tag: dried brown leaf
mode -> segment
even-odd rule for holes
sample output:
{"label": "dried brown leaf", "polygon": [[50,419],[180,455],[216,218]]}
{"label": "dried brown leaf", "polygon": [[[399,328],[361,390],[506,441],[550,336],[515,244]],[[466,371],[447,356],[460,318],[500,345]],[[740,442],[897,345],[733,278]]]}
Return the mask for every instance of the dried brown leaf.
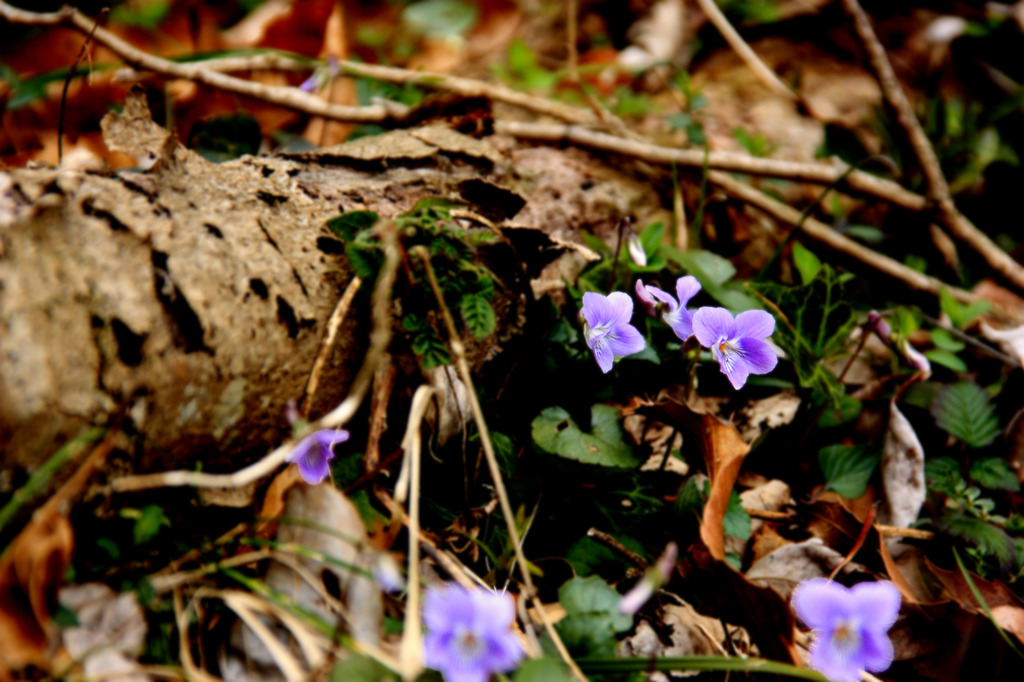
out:
{"label": "dried brown leaf", "polygon": [[[1002,629],[1016,637],[1020,642],[1024,643],[1024,602],[1005,585],[997,581],[988,581],[972,573],[970,577],[996,622]],[[925,559],[925,563],[929,571],[942,583],[946,595],[958,603],[961,607],[970,612],[986,617],[985,610],[975,597],[963,574],[958,570],[944,570]]]}

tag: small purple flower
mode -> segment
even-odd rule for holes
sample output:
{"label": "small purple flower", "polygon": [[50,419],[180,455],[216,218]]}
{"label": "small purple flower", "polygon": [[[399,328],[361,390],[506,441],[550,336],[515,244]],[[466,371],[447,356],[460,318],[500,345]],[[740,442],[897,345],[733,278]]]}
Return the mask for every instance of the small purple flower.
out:
{"label": "small purple flower", "polygon": [[693,313],[692,323],[693,331],[701,345],[711,349],[713,357],[720,363],[721,369],[736,390],[741,388],[750,374],[766,374],[776,367],[778,358],[766,340],[774,331],[775,320],[769,313],[759,310],[752,310],[741,313],[735,318],[724,308],[703,307]]}
{"label": "small purple flower", "polygon": [[685,340],[693,334],[692,313],[685,308],[689,302],[702,287],[696,278],[692,276],[685,276],[676,281],[676,292],[678,300],[657,287],[642,284],[639,279],[636,284],[636,291],[638,296],[650,315],[654,317],[659,307],[667,306],[667,310],[663,311],[662,318],[670,327],[680,340]]}
{"label": "small purple flower", "polygon": [[510,596],[481,589],[468,590],[455,584],[429,590],[424,600],[423,619],[428,629],[424,640],[425,662],[427,667],[441,671],[447,682],[486,682],[494,672],[504,673],[513,670],[524,653],[511,629],[515,613],[514,601]]}
{"label": "small purple flower", "polygon": [[802,621],[815,630],[815,638],[810,651],[809,666],[836,682],[859,682],[861,671],[880,672],[886,670],[893,660],[894,649],[886,633],[896,620],[900,607],[901,597],[896,587],[890,582],[861,583],[850,589],[821,577],[801,583],[794,592],[792,600],[793,608]]}
{"label": "small purple flower", "polygon": [[317,484],[323,481],[329,473],[329,461],[335,457],[331,447],[337,443],[347,441],[350,435],[346,430],[319,430],[303,438],[287,456],[285,461],[297,464],[301,477],[309,484]]}
{"label": "small purple flower", "polygon": [[607,373],[612,367],[614,358],[633,354],[642,351],[646,343],[638,330],[629,323],[632,316],[633,304],[632,300],[626,293],[614,292],[607,297],[596,293],[588,292],[583,295],[580,317],[584,322],[584,335],[588,346],[594,353],[596,361],[603,372]]}

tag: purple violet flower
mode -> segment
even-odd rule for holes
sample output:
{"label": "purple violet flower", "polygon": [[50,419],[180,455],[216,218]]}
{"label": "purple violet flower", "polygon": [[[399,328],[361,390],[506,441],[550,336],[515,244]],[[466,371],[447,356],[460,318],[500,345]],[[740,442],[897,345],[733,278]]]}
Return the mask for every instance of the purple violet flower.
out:
{"label": "purple violet flower", "polygon": [[285,461],[297,464],[301,477],[309,484],[318,484],[326,478],[329,472],[329,461],[335,457],[331,447],[337,443],[348,441],[349,433],[344,430],[324,430],[317,431],[303,438],[287,456]]}
{"label": "purple violet flower", "polygon": [[809,666],[836,682],[860,682],[861,671],[880,672],[886,670],[893,660],[894,649],[886,633],[896,620],[900,607],[901,597],[896,587],[890,582],[861,583],[850,589],[823,578],[816,578],[800,584],[793,593],[792,605],[800,619],[815,630],[815,638],[810,651]]}
{"label": "purple violet flower", "polygon": [[638,330],[629,323],[632,316],[633,306],[632,300],[626,293],[614,292],[607,297],[597,293],[588,292],[583,295],[580,317],[584,322],[584,335],[588,346],[594,352],[595,358],[603,373],[607,373],[613,366],[614,358],[633,354],[642,351],[646,343]]}
{"label": "purple violet flower", "polygon": [[639,279],[636,284],[637,295],[646,308],[649,315],[654,317],[659,307],[667,306],[667,310],[663,309],[662,318],[670,327],[680,340],[686,340],[693,334],[692,313],[686,309],[687,304],[702,287],[696,278],[692,276],[685,276],[676,281],[676,292],[678,299],[658,288],[650,285],[643,285]]}
{"label": "purple violet flower", "polygon": [[735,318],[724,308],[703,307],[693,313],[692,321],[693,331],[701,345],[712,350],[712,354],[735,389],[741,388],[750,374],[766,374],[776,367],[778,358],[766,340],[774,331],[775,319],[768,313],[761,310],[752,310],[741,313]]}
{"label": "purple violet flower", "polygon": [[486,682],[494,672],[511,672],[523,655],[523,651],[511,629],[515,614],[514,602],[510,596],[481,589],[468,590],[455,584],[429,590],[424,599],[423,618],[428,630],[424,640],[425,663],[427,667],[441,671],[447,682]]}

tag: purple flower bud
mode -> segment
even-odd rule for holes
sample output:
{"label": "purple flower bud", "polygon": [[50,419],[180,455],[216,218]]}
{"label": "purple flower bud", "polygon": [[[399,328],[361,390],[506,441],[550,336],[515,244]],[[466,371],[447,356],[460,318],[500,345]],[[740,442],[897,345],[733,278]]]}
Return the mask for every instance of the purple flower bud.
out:
{"label": "purple flower bud", "polygon": [[678,279],[676,283],[676,292],[678,300],[659,288],[649,285],[644,285],[638,280],[636,285],[637,295],[644,304],[648,312],[652,317],[656,315],[657,308],[667,308],[662,315],[663,319],[670,327],[680,340],[685,340],[693,334],[692,313],[685,308],[689,302],[702,287],[694,276],[686,276]]}
{"label": "purple flower bud", "polygon": [[346,430],[319,430],[303,438],[286,457],[287,462],[297,464],[300,474],[307,484],[318,484],[326,478],[329,472],[329,461],[335,457],[331,447],[337,443],[347,441],[350,435]]}
{"label": "purple flower bud", "polygon": [[675,542],[670,542],[655,564],[649,568],[639,582],[621,598],[617,609],[622,613],[632,615],[641,608],[656,591],[669,581],[678,557],[678,547]]}
{"label": "purple flower bud", "polygon": [[701,345],[711,349],[713,357],[719,362],[721,369],[735,389],[741,388],[750,374],[765,374],[774,369],[778,361],[776,354],[766,340],[774,331],[775,319],[768,313],[761,310],[752,310],[741,313],[735,318],[724,308],[703,307],[695,312],[692,319],[693,331]]}
{"label": "purple flower bud", "polygon": [[888,344],[891,338],[892,332],[891,328],[887,321],[876,311],[871,311],[868,315],[868,329],[874,331],[882,341]]}
{"label": "purple flower bud", "polygon": [[633,354],[642,351],[645,346],[645,341],[637,329],[630,324],[633,307],[632,299],[626,294],[621,292],[614,292],[607,297],[593,292],[583,294],[580,316],[584,321],[584,334],[588,347],[592,349],[596,360],[603,373],[611,370],[615,358]]}
{"label": "purple flower bud", "polygon": [[514,601],[510,596],[481,589],[468,590],[454,583],[428,591],[424,599],[423,618],[428,630],[424,640],[425,663],[427,667],[441,671],[448,682],[486,682],[493,673],[505,673],[514,669],[524,653],[511,628],[515,613]]}
{"label": "purple flower bud", "polygon": [[313,93],[319,89],[319,81],[320,79],[318,74],[315,70],[314,73],[301,84],[300,83],[299,89],[308,93]]}
{"label": "purple flower bud", "polygon": [[889,668],[894,656],[893,646],[886,633],[896,620],[900,608],[901,598],[898,589],[890,582],[861,583],[850,589],[822,578],[816,578],[800,584],[793,593],[792,604],[799,618],[816,632],[810,653],[809,666],[836,682],[860,682],[862,671],[880,672]]}

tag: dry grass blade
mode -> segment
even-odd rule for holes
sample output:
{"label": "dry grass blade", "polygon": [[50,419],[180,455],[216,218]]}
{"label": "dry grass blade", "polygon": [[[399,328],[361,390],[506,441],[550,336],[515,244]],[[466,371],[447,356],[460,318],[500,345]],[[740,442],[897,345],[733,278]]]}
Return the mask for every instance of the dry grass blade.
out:
{"label": "dry grass blade", "polygon": [[402,476],[397,486],[396,499],[404,490],[403,480],[408,487],[408,517],[409,539],[408,574],[408,593],[404,627],[400,650],[400,670],[404,680],[414,680],[423,670],[422,623],[420,617],[420,602],[421,584],[419,572],[419,537],[420,533],[419,500],[421,477],[421,442],[420,429],[424,413],[434,392],[430,386],[422,385],[415,392],[402,445],[406,453]]}
{"label": "dry grass blade", "polygon": [[[523,551],[521,539],[515,523],[515,516],[510,504],[489,432],[487,428],[466,357],[465,348],[456,328],[431,264],[430,255],[423,247],[418,247],[416,253],[424,265],[430,285],[442,314],[459,375],[469,392],[471,406],[490,474],[494,484],[510,540],[513,546],[526,593],[538,606],[537,610],[550,637],[559,654],[577,679],[583,682],[586,678],[571,656],[544,610],[534,587],[527,560]],[[530,656],[538,657],[541,652],[531,651]]]}
{"label": "dry grass blade", "polygon": [[231,592],[224,592],[219,595],[226,605],[234,611],[267,648],[285,678],[289,682],[298,682],[306,677],[302,666],[268,627],[257,617],[256,610],[260,610],[270,616],[270,609],[252,604],[253,595]]}

